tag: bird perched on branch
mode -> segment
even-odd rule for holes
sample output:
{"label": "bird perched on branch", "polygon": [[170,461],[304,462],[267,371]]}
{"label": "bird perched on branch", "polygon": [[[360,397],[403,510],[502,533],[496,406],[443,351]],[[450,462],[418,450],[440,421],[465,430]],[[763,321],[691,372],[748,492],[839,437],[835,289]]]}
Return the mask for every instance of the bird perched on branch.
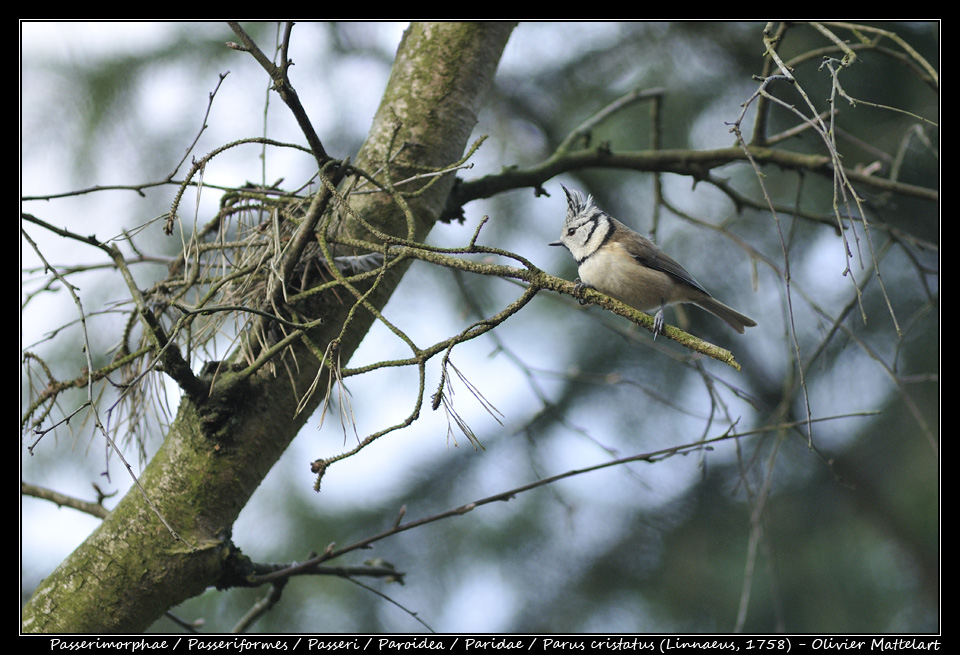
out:
{"label": "bird perched on branch", "polygon": [[662,332],[664,321],[663,312],[666,305],[678,303],[692,303],[720,318],[742,335],[745,328],[755,326],[755,321],[715,299],[677,262],[665,254],[649,239],[637,233],[599,208],[590,196],[585,196],[578,191],[571,191],[561,185],[567,197],[567,210],[560,240],[549,245],[566,247],[578,264],[578,288],[593,288],[644,312],[656,311],[654,322],[654,336]]}

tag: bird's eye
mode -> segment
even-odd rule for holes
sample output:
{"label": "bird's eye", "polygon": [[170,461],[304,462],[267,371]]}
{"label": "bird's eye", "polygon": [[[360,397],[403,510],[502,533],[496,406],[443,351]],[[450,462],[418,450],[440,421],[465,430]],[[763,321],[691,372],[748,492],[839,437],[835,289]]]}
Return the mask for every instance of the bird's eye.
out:
{"label": "bird's eye", "polygon": [[569,228],[567,231],[567,235],[570,236],[574,235],[576,231],[574,228]]}

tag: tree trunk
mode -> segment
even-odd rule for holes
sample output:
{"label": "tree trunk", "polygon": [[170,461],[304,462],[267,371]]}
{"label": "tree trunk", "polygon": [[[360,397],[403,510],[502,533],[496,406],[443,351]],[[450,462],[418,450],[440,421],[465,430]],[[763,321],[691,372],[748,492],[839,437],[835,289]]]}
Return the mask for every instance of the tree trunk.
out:
{"label": "tree trunk", "polygon": [[[286,374],[272,375],[263,370],[220,404],[221,423],[212,439],[205,408],[185,397],[161,448],[139,478],[142,489],[184,541],[176,541],[135,487],[131,489],[94,533],[44,580],[23,609],[22,627],[25,632],[139,632],[149,627],[164,611],[214,585],[225,583],[224,576],[234,552],[229,540],[231,527],[251,495],[325,395],[317,389],[309,406],[297,413],[298,396]],[[390,171],[396,181],[407,172],[446,166],[462,156],[483,99],[513,27],[513,23],[442,23],[411,25],[401,41],[386,92],[369,135],[355,163],[372,171],[387,157],[387,144],[405,145]],[[379,230],[402,235],[407,222],[386,194],[367,194],[351,198],[351,207]],[[440,215],[454,180],[448,175],[409,203],[415,218],[416,238],[422,239]],[[292,370],[294,388],[301,394],[316,377],[320,361],[302,344],[294,346],[298,367]],[[370,312],[361,310],[339,343],[340,361],[347,362],[374,320]],[[351,302],[347,298],[311,336],[321,349],[338,336]],[[383,280],[370,300],[378,308],[384,307],[402,272]],[[345,214],[342,226],[348,233],[359,233]]]}

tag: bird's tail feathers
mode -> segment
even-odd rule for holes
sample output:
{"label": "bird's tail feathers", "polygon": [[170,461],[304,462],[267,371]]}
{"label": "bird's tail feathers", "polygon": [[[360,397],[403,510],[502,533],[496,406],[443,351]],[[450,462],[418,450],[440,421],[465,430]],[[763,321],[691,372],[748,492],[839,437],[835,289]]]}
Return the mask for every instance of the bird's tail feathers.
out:
{"label": "bird's tail feathers", "polygon": [[729,324],[734,330],[743,335],[745,327],[752,327],[757,325],[756,321],[740,313],[710,296],[697,300],[695,304]]}

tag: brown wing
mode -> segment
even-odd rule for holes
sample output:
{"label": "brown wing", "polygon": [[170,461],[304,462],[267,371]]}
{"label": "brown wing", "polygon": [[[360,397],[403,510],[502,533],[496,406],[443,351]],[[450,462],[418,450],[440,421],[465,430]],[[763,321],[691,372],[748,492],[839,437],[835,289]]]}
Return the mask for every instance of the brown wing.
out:
{"label": "brown wing", "polygon": [[[661,271],[694,288],[709,296],[710,295],[680,264],[660,250],[652,241],[634,232],[636,238],[623,240],[622,243],[631,256],[642,265],[651,269]],[[622,224],[620,224],[621,229],[631,230]]]}

